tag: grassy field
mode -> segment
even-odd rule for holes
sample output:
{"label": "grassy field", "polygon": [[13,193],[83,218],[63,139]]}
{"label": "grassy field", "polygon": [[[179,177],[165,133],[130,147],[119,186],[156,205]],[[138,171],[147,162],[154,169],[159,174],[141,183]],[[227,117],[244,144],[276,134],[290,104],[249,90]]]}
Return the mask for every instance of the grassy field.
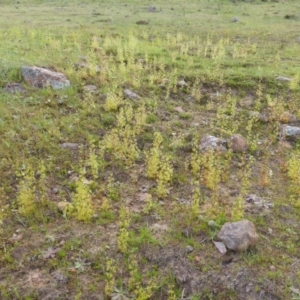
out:
{"label": "grassy field", "polygon": [[[109,299],[113,300],[242,299],[300,299],[300,153],[299,142],[280,138],[282,124],[299,126],[300,122],[300,14],[300,2],[295,1],[159,0],[155,2],[131,0],[109,1],[17,1],[0,1],[0,87],[12,82],[22,82],[21,69],[24,65],[44,67],[66,74],[72,86],[61,90],[26,88],[26,93],[12,94],[0,90],[0,174],[1,232],[0,299]],[[224,222],[250,219],[256,226],[260,238],[257,247],[239,253],[230,251],[222,256],[213,244]],[[243,153],[201,151],[198,144],[206,134],[228,139],[237,132],[247,139],[250,148]],[[244,200],[252,193],[271,203],[270,207],[258,207]],[[133,101],[123,95],[126,88],[141,96]],[[89,85],[97,86],[96,92],[90,93],[85,89]],[[275,80],[279,76],[289,77],[290,81]],[[76,68],[77,63],[86,63],[86,68]],[[155,12],[149,12],[150,6],[155,6]]]}

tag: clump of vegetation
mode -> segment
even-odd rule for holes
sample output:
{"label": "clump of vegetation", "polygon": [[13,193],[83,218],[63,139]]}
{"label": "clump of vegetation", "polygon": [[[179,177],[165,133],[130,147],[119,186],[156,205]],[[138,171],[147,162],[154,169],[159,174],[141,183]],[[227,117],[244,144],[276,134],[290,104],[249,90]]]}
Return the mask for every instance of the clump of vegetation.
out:
{"label": "clump of vegetation", "polygon": [[89,187],[85,181],[84,177],[82,174],[76,183],[76,191],[73,198],[74,208],[72,213],[75,217],[77,219],[81,221],[88,221],[92,219],[93,213],[92,200],[90,192]]}
{"label": "clump of vegetation", "polygon": [[163,145],[162,147],[163,140],[163,136],[158,132],[154,132],[154,139],[153,146],[150,150],[146,157],[147,169],[147,176],[152,179],[156,179],[157,183],[157,193],[159,197],[164,197],[168,192],[167,187],[172,178],[173,173],[173,169],[171,164],[170,157],[163,155]]}

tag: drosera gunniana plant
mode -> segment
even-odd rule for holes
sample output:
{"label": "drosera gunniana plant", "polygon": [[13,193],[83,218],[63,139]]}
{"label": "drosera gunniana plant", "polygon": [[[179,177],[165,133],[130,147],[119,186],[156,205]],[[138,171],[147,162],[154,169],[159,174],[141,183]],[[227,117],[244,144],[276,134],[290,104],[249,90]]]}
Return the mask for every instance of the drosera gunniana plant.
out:
{"label": "drosera gunniana plant", "polygon": [[299,184],[300,182],[300,170],[299,155],[300,157],[299,151],[293,151],[295,152],[291,153],[287,161],[287,173],[290,180],[289,188],[290,190],[290,200],[296,208],[300,206],[299,196],[300,192]]}
{"label": "drosera gunniana plant", "polygon": [[159,197],[163,197],[167,195],[168,191],[168,186],[172,179],[173,172],[173,168],[172,166],[170,157],[163,154],[163,136],[158,132],[154,132],[154,139],[153,146],[150,150],[146,155],[147,171],[147,176],[151,179],[155,179],[157,182],[157,187],[156,191]]}
{"label": "drosera gunniana plant", "polygon": [[120,221],[119,225],[120,229],[119,228],[118,243],[118,249],[123,253],[127,253],[129,249],[128,250],[129,235],[129,231],[130,219],[128,209],[125,207],[121,207],[120,209],[120,213],[119,217]]}
{"label": "drosera gunniana plant", "polygon": [[76,190],[73,197],[73,207],[71,213],[74,217],[80,221],[90,221],[93,216],[94,210],[93,212],[93,207],[91,194],[89,186],[85,177],[86,172],[84,168],[83,168],[76,183]]}
{"label": "drosera gunniana plant", "polygon": [[22,173],[22,178],[20,183],[19,184],[19,189],[17,197],[17,203],[19,208],[18,210],[21,215],[29,217],[36,211],[37,204],[36,206],[35,191],[34,187],[35,181],[34,172],[32,168],[29,166]]}
{"label": "drosera gunniana plant", "polygon": [[113,156],[119,161],[123,163],[128,166],[132,166],[139,156],[139,150],[137,146],[137,137],[143,132],[145,124],[146,124],[147,116],[145,105],[143,103],[134,111],[133,106],[130,102],[125,102],[124,105],[120,109],[117,115],[117,126],[105,135],[104,142],[104,146],[107,151],[112,153]]}

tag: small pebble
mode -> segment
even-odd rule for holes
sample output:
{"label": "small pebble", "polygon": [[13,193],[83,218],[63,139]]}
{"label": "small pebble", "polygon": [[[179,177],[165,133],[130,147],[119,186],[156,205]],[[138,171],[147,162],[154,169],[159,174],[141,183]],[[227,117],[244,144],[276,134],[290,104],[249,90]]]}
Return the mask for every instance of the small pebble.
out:
{"label": "small pebble", "polygon": [[186,253],[188,253],[188,254],[193,252],[194,250],[195,249],[191,246],[187,246],[186,249]]}
{"label": "small pebble", "polygon": [[59,191],[58,188],[53,188],[52,190],[53,194],[58,194]]}
{"label": "small pebble", "polygon": [[211,227],[215,227],[216,225],[214,221],[212,220],[211,219],[208,223],[208,226]]}

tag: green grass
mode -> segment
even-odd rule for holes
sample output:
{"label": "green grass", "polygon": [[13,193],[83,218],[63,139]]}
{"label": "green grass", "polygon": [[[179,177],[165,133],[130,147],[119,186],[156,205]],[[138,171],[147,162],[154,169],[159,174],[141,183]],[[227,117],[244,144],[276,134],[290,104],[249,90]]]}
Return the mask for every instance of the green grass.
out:
{"label": "green grass", "polygon": [[[27,92],[23,94],[9,94],[0,90],[0,149],[1,265],[0,291],[2,299],[39,299],[46,295],[52,299],[91,299],[97,295],[107,299],[114,299],[111,292],[123,294],[130,299],[180,299],[183,295],[193,299],[241,299],[247,293],[253,297],[264,295],[265,299],[292,299],[298,296],[291,292],[290,287],[299,288],[299,176],[299,141],[284,145],[278,139],[285,112],[300,117],[299,54],[299,37],[300,21],[295,13],[300,7],[298,1],[231,1],[227,0],[149,1],[18,1],[14,4],[1,0],[0,37],[0,88],[11,82],[22,82],[21,69],[23,65],[43,66],[66,74],[72,87],[62,90],[38,90],[25,85]],[[249,219],[256,225],[260,238],[257,247],[244,253],[231,253],[221,256],[212,243],[223,223],[239,218]],[[203,154],[197,145],[204,135],[209,134],[228,139],[234,133],[241,133],[248,141],[250,148],[246,153]],[[274,207],[265,211],[252,209],[246,211],[237,204],[248,194],[256,194],[274,203]],[[78,181],[82,195],[86,197],[81,202],[83,222],[77,220],[72,200],[79,196]],[[129,89],[140,95],[139,101],[124,98],[123,89]],[[43,254],[50,246],[59,251],[51,258],[43,258]],[[75,64],[85,59],[91,70],[77,70]],[[91,95],[83,91],[85,85],[97,85],[97,92]],[[77,150],[63,149],[60,145],[67,142],[79,144]],[[57,208],[60,201],[71,203],[68,210],[61,212]],[[292,84],[274,80],[279,75],[292,78]],[[66,283],[59,283],[55,277],[56,271],[67,277]],[[269,121],[263,122],[253,116],[253,112],[266,115]],[[83,205],[89,197],[93,214]],[[156,5],[157,13],[148,12],[149,5]],[[190,255],[185,252],[186,246],[193,246],[194,250]],[[184,79],[188,86],[183,88],[177,83]],[[148,161],[155,167],[150,177]],[[175,112],[174,107],[182,107],[184,113]],[[215,228],[208,225],[210,220],[215,221]],[[252,287],[250,293],[246,288],[249,281]],[[100,66],[100,73],[90,71]],[[162,140],[156,142],[158,131]],[[239,22],[231,22],[235,16]]]}

